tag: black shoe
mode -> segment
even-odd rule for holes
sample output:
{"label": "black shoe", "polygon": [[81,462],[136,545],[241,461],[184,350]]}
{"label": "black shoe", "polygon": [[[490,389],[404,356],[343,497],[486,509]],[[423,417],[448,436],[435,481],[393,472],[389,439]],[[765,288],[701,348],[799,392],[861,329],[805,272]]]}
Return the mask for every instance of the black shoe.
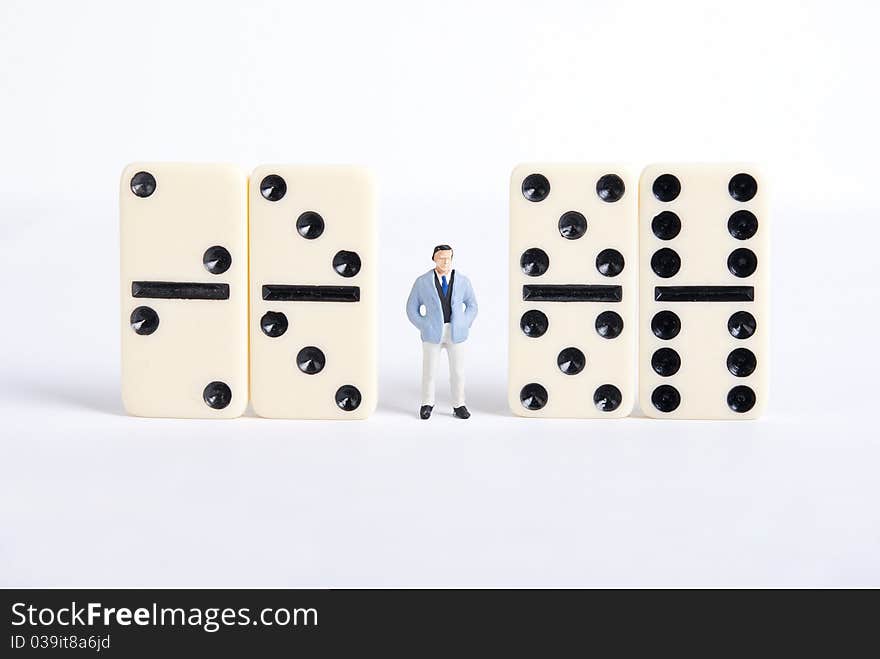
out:
{"label": "black shoe", "polygon": [[462,406],[453,409],[453,413],[455,417],[462,419],[467,419],[471,416],[469,412],[466,407],[467,406],[462,405]]}
{"label": "black shoe", "polygon": [[420,409],[419,415],[421,419],[425,420],[430,418],[434,406],[428,405],[422,405]]}

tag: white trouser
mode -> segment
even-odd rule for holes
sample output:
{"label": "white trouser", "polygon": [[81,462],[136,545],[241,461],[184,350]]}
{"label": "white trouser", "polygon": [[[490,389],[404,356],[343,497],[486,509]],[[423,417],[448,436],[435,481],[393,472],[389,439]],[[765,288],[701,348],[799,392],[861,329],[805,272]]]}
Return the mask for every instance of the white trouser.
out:
{"label": "white trouser", "polygon": [[455,408],[465,405],[464,382],[464,343],[453,343],[451,339],[451,332],[450,323],[444,324],[440,343],[423,342],[422,400],[422,404],[433,406],[435,402],[435,377],[440,353],[442,349],[446,349],[449,362],[450,382],[452,405]]}

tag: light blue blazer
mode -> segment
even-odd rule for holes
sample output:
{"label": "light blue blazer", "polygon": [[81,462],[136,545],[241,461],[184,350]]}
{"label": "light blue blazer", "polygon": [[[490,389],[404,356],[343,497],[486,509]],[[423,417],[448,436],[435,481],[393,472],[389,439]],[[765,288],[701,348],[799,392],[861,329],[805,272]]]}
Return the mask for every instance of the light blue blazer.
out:
{"label": "light blue blazer", "polygon": [[[422,342],[441,343],[443,328],[443,313],[440,300],[435,284],[435,273],[433,269],[415,279],[406,307],[407,316],[412,324],[420,330]],[[469,330],[478,312],[478,305],[469,279],[456,270],[453,285],[451,303],[451,339],[453,343],[461,343],[467,339]],[[423,304],[427,313],[422,317],[420,310]]]}

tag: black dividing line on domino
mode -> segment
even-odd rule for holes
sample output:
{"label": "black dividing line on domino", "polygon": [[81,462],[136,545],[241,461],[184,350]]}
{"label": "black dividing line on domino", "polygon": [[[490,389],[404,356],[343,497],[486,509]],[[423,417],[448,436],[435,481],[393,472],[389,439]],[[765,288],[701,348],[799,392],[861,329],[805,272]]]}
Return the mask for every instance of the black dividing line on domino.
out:
{"label": "black dividing line on domino", "polygon": [[622,286],[610,285],[523,285],[523,300],[535,302],[621,302],[623,295]]}
{"label": "black dividing line on domino", "polygon": [[754,286],[657,286],[655,290],[655,301],[668,302],[754,302]]}
{"label": "black dividing line on domino", "polygon": [[230,288],[228,284],[148,281],[132,281],[132,297],[137,298],[172,299],[209,300],[227,300],[230,296]]}
{"label": "black dividing line on domino", "polygon": [[262,299],[268,301],[294,301],[317,302],[360,302],[360,288],[356,286],[291,285],[271,284],[262,286]]}

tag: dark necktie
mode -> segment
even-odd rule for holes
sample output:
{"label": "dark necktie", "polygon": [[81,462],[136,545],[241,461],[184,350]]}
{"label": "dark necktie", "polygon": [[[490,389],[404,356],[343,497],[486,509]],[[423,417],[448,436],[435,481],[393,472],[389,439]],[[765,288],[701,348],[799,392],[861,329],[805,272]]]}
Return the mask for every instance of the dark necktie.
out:
{"label": "dark necktie", "polygon": [[444,274],[441,278],[441,287],[444,297],[447,295],[448,291],[448,285],[447,280],[445,275]]}

